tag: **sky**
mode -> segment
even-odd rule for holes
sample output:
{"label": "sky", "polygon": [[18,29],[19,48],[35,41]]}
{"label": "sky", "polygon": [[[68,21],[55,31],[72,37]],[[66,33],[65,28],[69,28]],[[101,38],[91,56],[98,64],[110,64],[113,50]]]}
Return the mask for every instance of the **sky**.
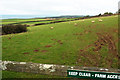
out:
{"label": "sky", "polygon": [[0,15],[36,15],[49,16],[66,15],[96,15],[100,13],[104,14],[102,13],[106,12],[111,12],[115,13],[118,9],[118,3],[120,0],[0,0]]}

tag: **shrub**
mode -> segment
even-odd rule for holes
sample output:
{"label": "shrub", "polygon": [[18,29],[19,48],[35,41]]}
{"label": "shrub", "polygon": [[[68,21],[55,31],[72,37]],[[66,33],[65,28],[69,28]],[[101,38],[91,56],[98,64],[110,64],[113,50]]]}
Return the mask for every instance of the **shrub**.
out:
{"label": "shrub", "polygon": [[113,15],[113,13],[111,12],[109,12],[109,15]]}
{"label": "shrub", "polygon": [[11,24],[6,24],[8,25],[2,25],[2,35],[10,34],[15,33],[13,34],[17,33],[26,32],[27,30],[27,25],[23,25],[19,24],[15,25]]}
{"label": "shrub", "polygon": [[114,14],[110,12],[106,12],[102,15],[112,15]]}
{"label": "shrub", "polygon": [[101,13],[97,16],[101,16],[102,14]]}
{"label": "shrub", "polygon": [[87,15],[84,17],[88,18],[91,16]]}

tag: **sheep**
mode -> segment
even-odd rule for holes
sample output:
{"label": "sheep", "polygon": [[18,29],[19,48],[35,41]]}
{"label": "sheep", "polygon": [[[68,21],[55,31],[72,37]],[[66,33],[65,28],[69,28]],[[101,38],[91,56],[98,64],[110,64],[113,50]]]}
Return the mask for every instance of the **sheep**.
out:
{"label": "sheep", "polygon": [[77,26],[77,23],[73,24],[76,26]]}
{"label": "sheep", "polygon": [[83,22],[85,21],[83,20],[82,20]]}
{"label": "sheep", "polygon": [[99,19],[99,22],[102,22],[104,20]]}
{"label": "sheep", "polygon": [[95,23],[95,21],[90,21],[93,23]]}
{"label": "sheep", "polygon": [[50,29],[53,29],[55,27],[50,27]]}

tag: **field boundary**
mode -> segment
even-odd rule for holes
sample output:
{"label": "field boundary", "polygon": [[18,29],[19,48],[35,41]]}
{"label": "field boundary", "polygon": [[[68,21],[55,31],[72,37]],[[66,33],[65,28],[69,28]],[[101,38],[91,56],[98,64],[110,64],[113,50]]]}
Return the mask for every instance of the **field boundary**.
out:
{"label": "field boundary", "polygon": [[50,75],[63,76],[67,76],[67,70],[76,70],[89,71],[93,71],[104,72],[119,73],[120,73],[120,69],[108,69],[104,68],[92,67],[86,67],[72,66],[63,65],[49,64],[31,63],[33,62],[22,62],[8,61],[0,61],[0,70],[14,71],[19,72],[35,73],[37,73],[43,75]]}

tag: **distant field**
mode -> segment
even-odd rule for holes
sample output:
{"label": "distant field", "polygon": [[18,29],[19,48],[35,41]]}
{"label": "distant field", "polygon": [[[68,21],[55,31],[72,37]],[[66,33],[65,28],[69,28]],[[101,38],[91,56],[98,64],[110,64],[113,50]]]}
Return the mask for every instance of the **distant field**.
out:
{"label": "distant field", "polygon": [[35,21],[42,20],[46,20],[44,19],[3,19],[2,22],[2,24],[8,24],[21,22],[30,21]]}
{"label": "distant field", "polygon": [[56,20],[52,19],[54,20],[46,19],[39,19],[35,18],[37,19],[3,19],[1,23],[0,24],[26,24],[31,26],[32,25],[42,23],[47,23],[57,21],[62,21],[65,20],[63,21],[68,20],[66,21],[74,20],[76,18],[70,19],[58,19]]}
{"label": "distant field", "polygon": [[[43,25],[31,27],[28,27],[28,32],[18,34],[14,34],[6,35],[2,36],[2,45],[3,50],[2,57],[3,60],[20,61],[32,62],[39,63],[55,64],[68,65],[74,65],[90,67],[96,67],[113,68],[117,68],[118,66],[118,52],[117,54],[118,48],[118,17],[112,16],[108,16],[110,17],[106,17],[87,19],[83,20],[71,21],[59,23]],[[100,19],[104,20],[101,22],[97,21]],[[92,23],[93,19],[96,23]],[[51,30],[50,27],[55,27]],[[17,20],[13,20],[14,23]],[[9,24],[9,19],[8,22]]]}
{"label": "distant field", "polygon": [[27,24],[28,25],[41,23],[45,23],[54,22],[52,21],[43,21],[39,22],[35,22],[23,23],[21,24]]}
{"label": "distant field", "polygon": [[36,19],[3,19],[2,22],[14,22],[12,21],[16,22],[19,21],[17,22],[22,21],[31,21],[35,20],[33,21],[40,20],[46,20],[44,19],[40,19],[34,18]]}

